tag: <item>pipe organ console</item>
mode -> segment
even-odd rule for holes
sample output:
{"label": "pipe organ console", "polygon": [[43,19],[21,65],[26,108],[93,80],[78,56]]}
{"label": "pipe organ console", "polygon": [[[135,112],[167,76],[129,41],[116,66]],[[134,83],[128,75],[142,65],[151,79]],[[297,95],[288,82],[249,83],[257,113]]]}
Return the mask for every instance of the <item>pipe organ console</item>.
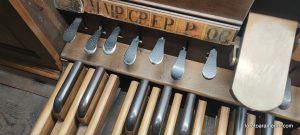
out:
{"label": "pipe organ console", "polygon": [[[178,0],[174,1],[166,0],[53,0],[57,9],[69,24],[63,36],[66,45],[61,55],[62,60],[66,61],[67,65],[47,103],[41,113],[31,133],[32,135],[41,134],[57,134],[61,135],[70,134],[86,135],[101,134],[137,134],[141,135],[150,134],[156,135],[160,134],[207,135],[215,134],[220,135],[266,135],[299,134],[300,130],[300,80],[299,39],[298,26],[299,16],[295,20],[295,15],[289,12],[289,16],[285,18],[274,14],[269,14],[274,8],[266,8],[267,13],[260,10],[261,5],[253,0],[238,1],[206,0],[201,1],[193,0]],[[268,3],[275,7],[280,2]]]}

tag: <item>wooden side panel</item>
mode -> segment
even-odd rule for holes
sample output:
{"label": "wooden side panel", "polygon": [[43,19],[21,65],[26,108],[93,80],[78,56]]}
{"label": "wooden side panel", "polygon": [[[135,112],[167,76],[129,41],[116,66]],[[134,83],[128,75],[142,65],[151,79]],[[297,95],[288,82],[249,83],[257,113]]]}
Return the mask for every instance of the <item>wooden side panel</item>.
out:
{"label": "wooden side panel", "polygon": [[57,68],[58,69],[62,70],[62,65],[60,60],[59,53],[62,49],[64,45],[64,43],[62,37],[63,32],[66,26],[64,21],[62,19],[57,11],[53,7],[53,3],[49,3],[53,1],[35,1],[29,0],[31,1],[25,0],[10,0],[10,2],[15,9],[19,14],[31,30],[39,40],[51,57],[50,59],[53,60]]}

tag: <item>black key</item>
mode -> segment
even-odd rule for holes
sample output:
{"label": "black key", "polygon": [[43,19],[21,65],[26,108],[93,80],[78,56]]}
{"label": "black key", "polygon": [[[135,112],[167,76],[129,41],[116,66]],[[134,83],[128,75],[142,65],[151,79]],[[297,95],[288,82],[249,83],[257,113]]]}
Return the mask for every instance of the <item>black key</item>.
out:
{"label": "black key", "polygon": [[68,97],[71,92],[72,89],[80,74],[80,73],[83,68],[83,66],[82,62],[78,61],[76,61],[73,65],[70,72],[67,76],[66,79],[62,85],[54,101],[53,108],[54,113],[60,113],[60,112],[64,105]]}
{"label": "black key", "polygon": [[99,28],[90,38],[87,42],[85,47],[84,49],[87,54],[92,54],[96,52],[98,41],[101,35],[102,31],[102,27],[99,27]]}
{"label": "black key", "polygon": [[148,86],[149,82],[148,80],[142,80],[139,85],[132,104],[125,123],[125,129],[126,133],[136,133],[138,129],[141,122],[141,119],[146,106],[146,102],[150,91]]}
{"label": "black key", "polygon": [[162,126],[164,122],[166,116],[165,115],[167,111],[171,95],[172,89],[170,86],[165,86],[164,88],[161,96],[157,107],[154,115],[153,116],[152,124],[151,125],[150,134],[152,135],[156,135],[161,134]]}
{"label": "black key", "polygon": [[71,42],[75,39],[77,31],[82,21],[82,18],[80,17],[76,17],[78,18],[75,18],[71,25],[67,28],[63,35],[63,40],[66,42]]}
{"label": "black key", "polygon": [[79,118],[84,118],[91,102],[94,96],[95,92],[96,92],[101,81],[105,73],[105,72],[104,68],[100,67],[98,67],[95,71],[92,77],[90,82],[89,83],[85,92],[79,104],[77,114]]}
{"label": "black key", "polygon": [[180,127],[180,135],[189,135],[191,134],[191,130],[193,125],[192,124],[194,107],[195,103],[195,98],[196,98],[195,94],[189,93],[185,102],[184,110],[183,111],[183,115]]}

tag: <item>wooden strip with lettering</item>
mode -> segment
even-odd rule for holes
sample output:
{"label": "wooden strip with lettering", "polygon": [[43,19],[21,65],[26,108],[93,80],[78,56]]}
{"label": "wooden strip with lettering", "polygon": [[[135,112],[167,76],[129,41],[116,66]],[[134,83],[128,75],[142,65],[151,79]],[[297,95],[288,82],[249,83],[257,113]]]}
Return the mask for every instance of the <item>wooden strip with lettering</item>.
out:
{"label": "wooden strip with lettering", "polygon": [[135,95],[137,88],[139,84],[138,82],[134,81],[132,81],[130,85],[124,101],[123,103],[120,111],[115,125],[114,126],[113,130],[112,135],[118,135],[122,134],[123,129],[125,121],[131,105]]}
{"label": "wooden strip with lettering", "polygon": [[52,111],[53,105],[54,100],[59,90],[67,76],[71,69],[73,65],[73,63],[69,63],[63,74],[57,83],[55,88],[52,93],[48,101],[36,122],[34,127],[33,128],[31,132],[31,135],[44,134],[50,134],[53,127],[54,127],[55,121],[52,115]]}
{"label": "wooden strip with lettering", "polygon": [[97,104],[97,106],[88,126],[86,130],[85,135],[89,135],[100,134],[98,133],[102,130],[106,116],[113,102],[113,100],[116,95],[117,90],[120,82],[119,83],[119,79],[117,75],[112,74],[109,78],[102,94]]}
{"label": "wooden strip with lettering", "polygon": [[151,94],[148,101],[147,106],[145,110],[145,112],[140,126],[138,134],[140,135],[144,135],[148,133],[148,131],[151,121],[155,108],[157,101],[158,98],[160,93],[160,88],[154,87],[153,86],[151,93]]}
{"label": "wooden strip with lettering", "polygon": [[176,93],[174,97],[170,112],[167,123],[164,134],[167,135],[173,135],[174,133],[175,126],[176,124],[177,118],[179,111],[182,98],[182,94]]}
{"label": "wooden strip with lettering", "polygon": [[78,106],[83,95],[90,81],[95,70],[94,68],[89,68],[87,73],[85,77],[84,78],[82,83],[70,108],[62,125],[58,134],[60,135],[73,134],[75,133],[77,129],[76,122],[76,114],[78,107]]}
{"label": "wooden strip with lettering", "polygon": [[194,122],[194,126],[192,131],[192,135],[201,135],[202,133],[203,124],[205,116],[206,109],[207,103],[206,101],[200,100],[198,102],[197,109]]}
{"label": "wooden strip with lettering", "polygon": [[217,123],[216,130],[216,135],[226,135],[227,131],[229,116],[230,108],[223,106],[222,106],[219,111],[217,118],[217,121],[216,125]]}
{"label": "wooden strip with lettering", "polygon": [[100,15],[108,18],[130,23],[159,30],[186,36],[198,39],[216,43],[225,45],[229,45],[233,40],[240,27],[232,25],[220,23],[213,21],[203,19],[185,15],[144,6],[136,4],[126,2],[122,1],[110,0],[104,0],[100,1],[96,0],[84,0],[84,10],[88,13]]}
{"label": "wooden strip with lettering", "polygon": [[[248,126],[254,126],[255,123],[256,125],[256,116],[252,114],[247,114],[247,122],[246,122]],[[245,135],[255,135],[255,128],[253,127],[245,127],[246,129],[245,131]]]}

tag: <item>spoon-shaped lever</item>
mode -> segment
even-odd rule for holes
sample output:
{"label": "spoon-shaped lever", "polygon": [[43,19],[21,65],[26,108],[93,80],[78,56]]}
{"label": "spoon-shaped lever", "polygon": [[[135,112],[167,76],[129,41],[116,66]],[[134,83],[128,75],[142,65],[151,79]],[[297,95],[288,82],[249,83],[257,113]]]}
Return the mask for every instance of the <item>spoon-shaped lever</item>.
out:
{"label": "spoon-shaped lever", "polygon": [[101,35],[102,29],[101,25],[97,31],[95,31],[95,32],[90,38],[87,42],[85,47],[84,49],[87,54],[92,54],[96,52],[97,46],[98,41]]}
{"label": "spoon-shaped lever", "polygon": [[140,39],[139,41],[139,36],[137,36],[137,37],[133,39],[130,45],[127,49],[124,56],[124,63],[127,65],[131,65],[135,62],[137,54],[137,51],[139,43]]}
{"label": "spoon-shaped lever", "polygon": [[109,55],[113,53],[114,53],[114,52],[116,49],[116,45],[118,37],[121,31],[121,29],[119,26],[115,28],[114,29],[106,41],[103,47],[103,50],[105,54]]}
{"label": "spoon-shaped lever", "polygon": [[63,40],[66,42],[71,42],[75,39],[78,28],[80,25],[82,21],[82,18],[80,17],[76,17],[78,18],[75,18],[73,22],[71,24],[66,30],[63,35]]}
{"label": "spoon-shaped lever", "polygon": [[212,49],[210,52],[206,62],[203,68],[202,73],[204,78],[209,80],[214,78],[216,76],[217,68],[217,53],[216,49]]}
{"label": "spoon-shaped lever", "polygon": [[149,54],[149,59],[152,64],[160,64],[162,62],[164,55],[164,51],[165,39],[166,38],[162,37],[158,39],[155,46],[152,51],[150,55]]}
{"label": "spoon-shaped lever", "polygon": [[177,59],[175,63],[172,68],[171,73],[171,77],[175,80],[180,80],[183,76],[185,69],[185,61],[187,52],[185,47],[183,47],[180,51]]}

